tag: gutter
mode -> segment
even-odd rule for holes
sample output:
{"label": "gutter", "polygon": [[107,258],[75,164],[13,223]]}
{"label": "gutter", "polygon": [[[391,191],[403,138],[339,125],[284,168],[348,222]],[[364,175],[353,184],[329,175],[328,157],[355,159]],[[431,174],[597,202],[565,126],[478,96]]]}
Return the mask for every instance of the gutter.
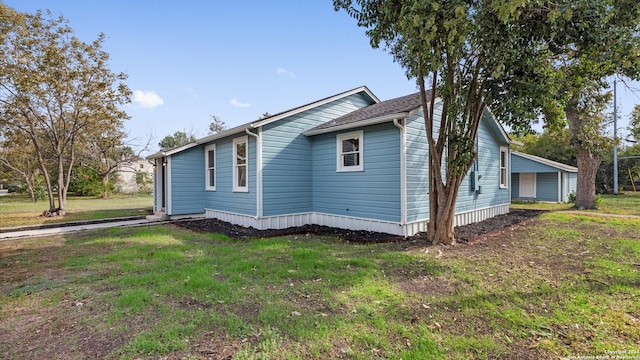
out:
{"label": "gutter", "polygon": [[397,118],[393,119],[393,123],[400,131],[400,142],[401,150],[400,159],[401,171],[400,175],[401,177],[400,181],[401,191],[401,221],[400,225],[403,226],[404,237],[407,237],[407,230],[404,226],[406,223],[406,207],[407,209],[406,200],[407,189],[406,182],[406,153],[405,130],[405,126],[400,124]]}

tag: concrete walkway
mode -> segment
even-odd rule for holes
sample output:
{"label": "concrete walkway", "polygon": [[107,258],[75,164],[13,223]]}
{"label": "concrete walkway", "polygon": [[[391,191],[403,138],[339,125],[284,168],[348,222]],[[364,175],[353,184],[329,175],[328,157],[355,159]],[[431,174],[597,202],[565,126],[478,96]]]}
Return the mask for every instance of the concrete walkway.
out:
{"label": "concrete walkway", "polygon": [[5,228],[0,232],[0,241],[12,239],[35,237],[68,233],[87,230],[116,227],[135,226],[150,224],[156,222],[143,218],[139,219],[119,220],[114,220],[95,222],[79,223],[71,225],[69,224],[58,226],[52,225],[54,224],[39,227]]}

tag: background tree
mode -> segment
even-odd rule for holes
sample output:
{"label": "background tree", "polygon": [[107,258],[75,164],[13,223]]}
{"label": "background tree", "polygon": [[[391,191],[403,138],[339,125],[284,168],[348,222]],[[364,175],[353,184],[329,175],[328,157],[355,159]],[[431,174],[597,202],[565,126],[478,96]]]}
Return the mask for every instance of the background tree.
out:
{"label": "background tree", "polygon": [[259,120],[262,119],[267,118],[273,116],[268,112],[264,112],[261,116],[260,114]]}
{"label": "background tree", "polygon": [[165,151],[171,149],[196,141],[196,138],[194,134],[188,134],[184,131],[177,131],[172,135],[168,135],[163,138],[158,144],[161,151]]}
{"label": "background tree", "polygon": [[575,152],[575,148],[571,144],[569,131],[567,128],[557,131],[553,131],[546,129],[540,134],[531,133],[521,137],[515,137],[519,142],[523,143],[523,146],[512,146],[514,150],[523,152],[529,154],[538,156],[576,167],[577,163]]}
{"label": "background tree", "polygon": [[132,144],[127,142],[127,134],[123,131],[119,129],[112,129],[112,130],[94,134],[89,141],[83,148],[83,165],[92,168],[94,172],[98,175],[102,184],[102,190],[100,195],[104,198],[109,198],[109,192],[113,190],[116,180],[113,175],[118,171],[124,169],[135,173],[138,169],[135,165],[135,162],[141,159],[141,154],[148,150],[152,138],[148,138],[146,145],[142,146]]}
{"label": "background tree", "polygon": [[[343,9],[357,20],[359,26],[364,27],[374,49],[384,43],[386,48],[405,69],[408,77],[417,79],[425,122],[429,153],[429,220],[427,236],[433,243],[451,243],[455,241],[453,230],[456,200],[462,180],[476,159],[476,139],[480,122],[490,104],[496,104],[491,108],[497,116],[517,128],[525,127],[536,115],[530,108],[526,96],[509,96],[513,88],[518,86],[513,74],[524,68],[529,72],[538,65],[531,61],[538,59],[529,55],[536,50],[532,45],[536,33],[526,33],[523,29],[539,9],[526,9],[522,1],[491,1],[477,2],[460,0],[400,1],[334,0],[335,10]],[[434,109],[440,98],[442,102],[441,119],[434,118]]]}
{"label": "background tree", "polygon": [[[118,107],[129,102],[131,92],[124,82],[126,75],[122,73],[114,74],[107,68],[109,57],[102,49],[103,33],[89,45],[76,38],[64,17],[52,18],[50,13],[20,14],[0,3],[0,35],[0,97],[1,125],[29,138],[34,147],[35,153],[43,175],[49,199],[49,212],[65,213],[67,193],[78,150],[94,131],[103,132],[118,128],[128,115]],[[56,176],[58,207],[55,203],[53,176]],[[51,159],[45,158],[51,153]]]}
{"label": "background tree", "polygon": [[635,105],[633,110],[630,115],[629,131],[629,135],[626,140],[632,145],[628,146],[623,146],[618,155],[621,158],[628,157],[629,158],[619,160],[620,178],[620,182],[623,184],[627,184],[623,187],[627,190],[632,189],[629,171],[636,182],[636,189],[640,188],[640,157],[640,131],[640,105]]}
{"label": "background tree", "polygon": [[637,29],[640,22],[640,3],[635,1],[591,0],[565,0],[560,2],[549,2],[541,8],[539,21],[531,23],[531,31],[543,33],[544,37],[538,44],[537,56],[544,61],[539,62],[540,66],[527,78],[542,95],[534,99],[534,106],[542,107],[547,125],[563,127],[568,124],[571,137],[571,142],[575,149],[578,169],[576,207],[581,209],[596,208],[596,177],[602,157],[599,152],[608,141],[602,136],[603,120],[603,110],[610,97],[607,78],[613,75],[620,75],[636,79],[640,78],[640,34]]}
{"label": "background tree", "polygon": [[7,177],[14,180],[14,182],[25,185],[32,202],[37,202],[39,193],[37,187],[41,184],[40,167],[36,159],[35,149],[28,138],[14,133],[5,133],[2,137],[0,144],[0,162],[2,173],[7,174],[11,173],[14,175]]}
{"label": "background tree", "polygon": [[636,104],[638,105],[635,105],[633,110],[631,114],[630,115],[630,120],[629,127],[630,135],[636,142],[640,142],[640,104]]}
{"label": "background tree", "polygon": [[211,118],[211,122],[209,126],[209,134],[215,134],[223,131],[226,129],[226,125],[224,121],[223,121],[216,115],[211,115],[210,118]]}

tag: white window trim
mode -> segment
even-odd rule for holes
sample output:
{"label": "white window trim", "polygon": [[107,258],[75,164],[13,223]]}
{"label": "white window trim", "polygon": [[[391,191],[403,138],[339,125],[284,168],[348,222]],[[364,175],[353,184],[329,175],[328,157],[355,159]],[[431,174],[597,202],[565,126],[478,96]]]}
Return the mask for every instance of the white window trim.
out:
{"label": "white window trim", "polygon": [[[363,130],[346,133],[338,134],[336,136],[336,172],[351,172],[364,171],[364,141]],[[354,138],[359,138],[359,150],[358,154],[359,160],[359,166],[343,166],[342,157],[342,141],[346,139],[351,139]]]}
{"label": "white window trim", "polygon": [[[499,188],[504,189],[508,188],[510,174],[509,173],[509,153],[508,148],[504,146],[500,146],[499,169],[499,183],[500,181]],[[501,163],[502,159],[502,153],[505,153],[504,157],[505,161],[504,168]],[[502,174],[503,168],[505,172],[504,183],[502,181]]]}
{"label": "white window trim", "polygon": [[[233,180],[233,192],[248,192],[249,176],[249,149],[248,136],[245,136],[233,139],[233,156],[232,160]],[[238,166],[236,161],[237,159],[237,145],[245,142],[246,160],[244,165],[246,168],[246,186],[238,186],[238,175],[237,168]]]}
{"label": "white window trim", "polygon": [[[205,147],[205,191],[216,191],[217,181],[217,153],[216,144],[212,144]],[[214,161],[213,167],[214,173],[214,186],[210,186],[209,181],[209,151],[214,150],[214,157],[213,161]]]}

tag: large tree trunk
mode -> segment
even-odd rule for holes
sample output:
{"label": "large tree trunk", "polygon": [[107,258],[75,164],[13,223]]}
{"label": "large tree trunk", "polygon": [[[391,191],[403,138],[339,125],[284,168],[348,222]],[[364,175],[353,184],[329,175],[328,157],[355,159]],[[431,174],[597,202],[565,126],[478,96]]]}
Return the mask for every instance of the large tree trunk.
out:
{"label": "large tree trunk", "polygon": [[578,209],[597,209],[596,196],[596,187],[595,185],[597,172],[602,160],[602,157],[583,147],[576,146],[577,154],[578,175],[577,180],[577,188],[575,206]]}
{"label": "large tree trunk", "polygon": [[581,119],[578,109],[579,95],[575,94],[568,102],[565,111],[569,124],[569,128],[573,145],[576,150],[576,156],[578,168],[575,208],[580,209],[597,209],[595,184],[597,171],[602,160],[601,156],[596,153],[595,149],[589,148],[589,141],[585,137],[583,129],[583,123],[584,119]]}

